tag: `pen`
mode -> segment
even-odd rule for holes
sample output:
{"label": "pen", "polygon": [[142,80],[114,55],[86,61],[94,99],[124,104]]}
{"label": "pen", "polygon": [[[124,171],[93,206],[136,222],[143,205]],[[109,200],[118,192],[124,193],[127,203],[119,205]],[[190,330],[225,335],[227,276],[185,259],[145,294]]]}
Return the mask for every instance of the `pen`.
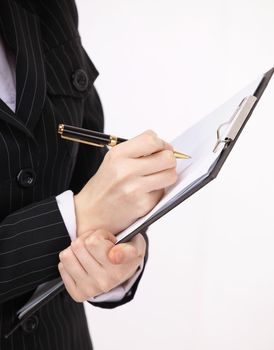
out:
{"label": "pen", "polygon": [[[112,135],[110,135],[95,131],[77,127],[72,126],[63,124],[59,124],[58,128],[58,132],[61,136],[61,138],[68,140],[86,144],[98,147],[103,147],[106,145],[112,147],[120,143],[127,141],[127,139],[122,138]],[[174,150],[174,157],[181,159],[187,159],[192,158],[188,155]]]}

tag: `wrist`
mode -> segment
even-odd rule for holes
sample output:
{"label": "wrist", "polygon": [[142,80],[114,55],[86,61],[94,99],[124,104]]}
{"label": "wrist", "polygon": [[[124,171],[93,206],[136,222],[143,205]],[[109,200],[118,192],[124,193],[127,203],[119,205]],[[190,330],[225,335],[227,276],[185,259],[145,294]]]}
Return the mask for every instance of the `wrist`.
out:
{"label": "wrist", "polygon": [[89,202],[88,200],[84,198],[84,196],[81,192],[76,195],[74,195],[74,205],[75,209],[76,225],[76,236],[79,237],[82,233],[93,231],[104,227],[100,223],[98,219],[98,215],[95,214],[88,204]]}

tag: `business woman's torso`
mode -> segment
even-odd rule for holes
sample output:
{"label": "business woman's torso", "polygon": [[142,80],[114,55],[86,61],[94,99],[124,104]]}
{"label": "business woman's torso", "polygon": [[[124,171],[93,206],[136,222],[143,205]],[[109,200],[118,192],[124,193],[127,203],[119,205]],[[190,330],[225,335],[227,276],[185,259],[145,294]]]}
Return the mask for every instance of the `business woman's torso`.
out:
{"label": "business woman's torso", "polygon": [[29,1],[1,0],[0,11],[1,34],[7,47],[16,58],[16,109],[15,113],[2,101],[0,101],[0,197],[0,318],[1,350],[64,349],[91,349],[91,345],[83,305],[74,303],[65,291],[23,322],[21,326],[5,340],[5,335],[9,333],[17,322],[16,312],[31,295],[38,285],[58,276],[58,253],[68,245],[70,240],[55,201],[55,196],[69,188],[76,191],[81,187],[96,170],[102,160],[103,152],[98,149],[80,151],[77,144],[64,141],[57,137],[57,125],[61,122],[79,126],[84,126],[103,131],[103,115],[99,99],[92,85],[98,73],[82,48],[77,28],[77,14],[74,2],[70,0],[52,1]]}

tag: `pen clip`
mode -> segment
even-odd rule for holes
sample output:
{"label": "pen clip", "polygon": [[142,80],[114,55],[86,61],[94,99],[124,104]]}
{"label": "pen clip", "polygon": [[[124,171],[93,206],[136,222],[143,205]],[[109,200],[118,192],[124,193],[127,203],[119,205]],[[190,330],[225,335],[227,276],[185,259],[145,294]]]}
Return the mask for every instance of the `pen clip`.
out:
{"label": "pen clip", "polygon": [[[246,119],[254,105],[258,97],[251,95],[246,97],[245,97],[239,105],[234,113],[230,119],[219,126],[217,130],[217,141],[215,146],[212,152],[216,153],[222,143],[227,144],[235,139]],[[225,126],[228,126],[224,135],[220,132]]]}
{"label": "pen clip", "polygon": [[61,138],[72,141],[76,141],[76,142],[85,144],[89,145],[103,148],[104,146],[105,145],[94,143],[95,142],[85,141],[78,138],[69,137],[67,136],[61,135]]}

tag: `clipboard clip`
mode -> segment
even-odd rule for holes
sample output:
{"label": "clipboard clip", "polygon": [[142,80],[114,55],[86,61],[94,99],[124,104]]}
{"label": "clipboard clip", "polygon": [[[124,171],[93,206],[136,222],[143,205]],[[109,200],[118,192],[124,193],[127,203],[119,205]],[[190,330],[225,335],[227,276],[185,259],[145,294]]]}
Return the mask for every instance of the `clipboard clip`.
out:
{"label": "clipboard clip", "polygon": [[[230,119],[219,126],[217,130],[217,141],[215,146],[212,152],[216,153],[221,145],[224,144],[226,145],[235,139],[246,119],[254,105],[258,97],[251,95],[246,97],[245,97],[239,105],[234,113]],[[226,127],[225,134],[221,131]]]}

